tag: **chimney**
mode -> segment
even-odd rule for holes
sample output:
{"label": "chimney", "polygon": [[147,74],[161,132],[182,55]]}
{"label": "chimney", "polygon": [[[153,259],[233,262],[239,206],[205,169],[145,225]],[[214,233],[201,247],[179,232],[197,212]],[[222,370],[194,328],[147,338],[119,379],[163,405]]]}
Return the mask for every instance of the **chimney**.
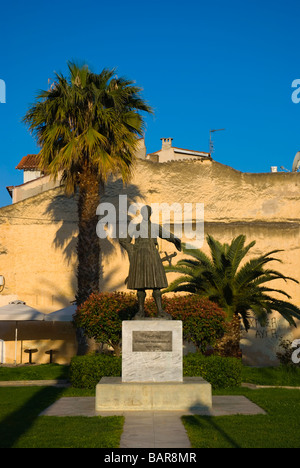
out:
{"label": "chimney", "polygon": [[162,150],[168,149],[172,147],[172,142],[173,138],[161,138],[162,142]]}
{"label": "chimney", "polygon": [[144,159],[146,159],[146,151],[145,140],[144,138],[140,138],[137,143],[136,154],[137,158]]}

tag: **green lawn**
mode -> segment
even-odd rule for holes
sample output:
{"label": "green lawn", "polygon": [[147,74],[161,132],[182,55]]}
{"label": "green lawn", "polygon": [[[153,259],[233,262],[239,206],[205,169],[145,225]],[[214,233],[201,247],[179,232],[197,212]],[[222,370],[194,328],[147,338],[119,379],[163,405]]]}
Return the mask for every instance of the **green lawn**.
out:
{"label": "green lawn", "polygon": [[[96,391],[71,388],[37,387],[2,387],[0,391],[0,448],[7,448],[53,448],[57,447],[82,448],[118,448],[123,428],[124,419],[120,417],[60,417],[38,416],[42,411],[62,396],[93,396]],[[244,395],[265,410],[268,414],[248,416],[240,415],[216,417],[186,416],[182,418],[193,448],[221,448],[226,447],[259,448],[300,448],[300,390],[235,388],[215,391],[214,394]],[[0,366],[0,380],[19,380],[68,379],[68,366],[53,365],[13,367]],[[244,368],[242,381],[262,385],[300,386],[300,371],[280,368]]]}
{"label": "green lawn", "polygon": [[67,380],[69,372],[69,365],[47,364],[42,365],[27,365],[7,367],[8,366],[0,366],[0,381],[4,381],[27,380],[57,380],[55,379]]}
{"label": "green lawn", "polygon": [[269,367],[261,368],[249,367],[243,366],[242,371],[242,382],[251,383],[259,385],[284,386],[295,386],[300,387],[300,368],[298,367],[281,366],[277,367]]}
{"label": "green lawn", "polygon": [[[40,412],[62,396],[75,395],[81,395],[85,393],[74,389],[59,389],[51,387],[5,387],[0,389],[0,448],[57,448],[118,448],[124,421],[122,417],[61,417],[39,416]],[[255,448],[300,448],[299,424],[300,416],[300,390],[266,389],[253,390],[245,388],[215,391],[214,394],[235,394],[244,395],[266,410],[266,415],[245,416],[241,415],[217,417],[184,416],[183,421],[188,433],[193,448],[224,448],[228,447]]]}
{"label": "green lawn", "polygon": [[0,389],[0,448],[115,448],[119,446],[124,421],[123,417],[61,417],[39,416],[40,412],[49,406],[59,397],[72,395],[83,395],[85,392],[79,392],[72,389],[60,389],[52,387],[5,387]]}
{"label": "green lawn", "polygon": [[232,394],[244,395],[262,408],[266,410],[267,415],[240,415],[216,417],[186,416],[182,418],[190,439],[193,448],[300,448],[300,437],[299,433],[300,423],[300,390],[272,389],[263,389],[253,390],[245,388],[218,391],[218,394]]}

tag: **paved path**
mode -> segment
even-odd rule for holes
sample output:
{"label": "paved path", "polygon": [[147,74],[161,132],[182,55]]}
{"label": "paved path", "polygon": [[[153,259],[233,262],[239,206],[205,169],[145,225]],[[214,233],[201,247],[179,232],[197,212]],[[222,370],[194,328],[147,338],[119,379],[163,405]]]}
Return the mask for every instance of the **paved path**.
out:
{"label": "paved path", "polygon": [[157,412],[147,411],[139,412],[135,411],[131,412],[97,412],[95,409],[95,397],[62,397],[41,413],[41,416],[88,416],[86,417],[121,415],[125,417],[124,428],[120,443],[120,448],[190,448],[190,443],[183,425],[180,418],[181,413],[167,412]]}
{"label": "paved path", "polygon": [[[41,415],[52,416],[86,416],[88,417],[99,416],[124,415],[129,416],[135,415],[136,419],[141,418],[145,415],[162,414],[166,416],[171,414],[179,418],[183,415],[191,414],[199,414],[209,416],[222,416],[238,414],[246,415],[265,414],[265,411],[244,396],[237,396],[230,395],[226,396],[212,396],[213,408],[210,410],[206,410],[193,412],[167,411],[129,411],[121,412],[103,411],[99,412],[95,410],[95,397],[62,397],[49,407],[42,412]],[[147,424],[149,424],[149,418]]]}
{"label": "paved path", "polygon": [[[40,414],[42,416],[85,416],[87,417],[121,415],[125,417],[124,428],[120,443],[120,448],[191,448],[187,434],[181,420],[181,415],[192,414],[200,414],[208,416],[223,416],[235,414],[253,415],[256,414],[266,414],[263,410],[244,396],[212,396],[213,408],[210,410],[204,410],[200,413],[190,412],[163,411],[99,412],[95,411],[95,397],[62,397]],[[63,387],[70,385],[65,381],[60,381],[52,380],[50,381],[26,381],[0,382],[0,387],[9,386],[44,385],[50,385]]]}
{"label": "paved path", "polygon": [[145,412],[130,412],[125,413],[125,421],[123,433],[121,437],[120,446],[122,448],[191,448],[190,442],[185,429],[180,419],[180,415],[174,414],[174,412],[154,412],[149,411]]}
{"label": "paved path", "polygon": [[[120,443],[120,448],[191,448],[187,434],[181,420],[181,416],[185,414],[196,414],[192,413],[171,411],[159,412],[161,411],[103,412],[96,412],[95,407],[95,397],[63,397],[58,400],[52,405],[40,414],[44,416],[102,416],[121,415],[125,417],[124,428]],[[244,396],[213,396],[213,409],[201,412],[202,415],[217,416],[224,416],[234,414],[265,414],[264,410],[260,408]]]}

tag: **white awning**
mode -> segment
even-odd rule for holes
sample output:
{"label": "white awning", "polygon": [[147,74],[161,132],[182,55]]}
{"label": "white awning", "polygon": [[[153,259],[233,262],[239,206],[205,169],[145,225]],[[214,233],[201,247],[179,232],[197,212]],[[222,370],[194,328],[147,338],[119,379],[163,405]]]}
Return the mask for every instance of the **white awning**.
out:
{"label": "white awning", "polygon": [[7,305],[0,307],[0,321],[43,321],[46,315],[20,301],[13,301]]}
{"label": "white awning", "polygon": [[48,314],[45,314],[45,321],[54,321],[54,322],[58,321],[65,322],[69,322],[73,321],[73,316],[76,312],[77,308],[77,304],[73,304],[67,307]]}

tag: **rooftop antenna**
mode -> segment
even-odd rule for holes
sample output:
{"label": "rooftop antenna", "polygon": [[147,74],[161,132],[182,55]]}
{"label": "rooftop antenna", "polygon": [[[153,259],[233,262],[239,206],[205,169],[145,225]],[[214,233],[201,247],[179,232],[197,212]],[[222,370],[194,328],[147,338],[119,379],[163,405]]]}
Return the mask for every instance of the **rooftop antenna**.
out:
{"label": "rooftop antenna", "polygon": [[283,166],[281,166],[280,169],[285,172],[289,172],[291,171],[287,169]]}
{"label": "rooftop antenna", "polygon": [[224,128],[221,129],[211,129],[210,132],[210,139],[209,144],[210,154],[211,156],[214,151],[214,146],[212,138],[212,133],[219,131],[223,131],[226,129]]}

